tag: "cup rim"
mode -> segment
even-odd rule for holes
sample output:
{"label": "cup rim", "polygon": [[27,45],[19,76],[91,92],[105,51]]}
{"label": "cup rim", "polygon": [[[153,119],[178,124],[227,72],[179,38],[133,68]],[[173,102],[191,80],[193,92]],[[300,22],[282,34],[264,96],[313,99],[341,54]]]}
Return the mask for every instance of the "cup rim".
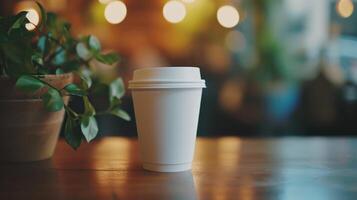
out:
{"label": "cup rim", "polygon": [[199,80],[201,81],[189,81],[191,82],[185,81],[186,82],[172,81],[165,82],[159,81],[142,81],[138,82],[132,81],[129,82],[129,86],[128,88],[132,90],[139,89],[160,89],[179,88],[206,88],[206,85],[204,80]]}
{"label": "cup rim", "polygon": [[[138,89],[161,88],[206,88],[205,80],[201,79],[200,68],[196,67],[188,66],[174,66],[170,67],[154,67],[138,69],[134,71],[134,75],[133,79],[129,81],[129,89]],[[145,78],[143,77],[148,76]]]}
{"label": "cup rim", "polygon": [[140,68],[135,70],[135,71],[150,70],[154,70],[169,69],[183,69],[181,68],[196,70],[200,70],[200,68],[199,67],[191,66],[183,66],[185,65],[179,66],[179,65],[177,66],[162,66],[150,67]]}
{"label": "cup rim", "polygon": [[131,80],[130,79],[129,84],[162,84],[171,83],[169,84],[176,83],[190,83],[194,84],[199,83],[205,83],[205,80],[202,79],[198,80],[189,80],[171,79],[150,79],[148,80]]}
{"label": "cup rim", "polygon": [[134,71],[133,76],[133,81],[155,81],[162,80],[164,81],[168,79],[175,80],[197,81],[202,79],[201,78],[200,69],[197,67],[176,67],[172,66],[174,67],[154,67],[138,69]]}

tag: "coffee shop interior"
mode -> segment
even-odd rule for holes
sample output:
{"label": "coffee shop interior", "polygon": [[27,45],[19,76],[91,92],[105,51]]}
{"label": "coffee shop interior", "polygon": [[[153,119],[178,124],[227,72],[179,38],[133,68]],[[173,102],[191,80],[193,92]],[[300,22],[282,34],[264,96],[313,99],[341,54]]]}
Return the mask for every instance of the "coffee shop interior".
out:
{"label": "coffee shop interior", "polygon": [[[121,61],[113,65],[95,65],[97,75],[109,80],[119,76],[123,77],[126,87],[134,70],[141,68],[167,66],[198,66],[208,86],[203,92],[198,130],[198,136],[218,136],[229,135],[249,137],[259,136],[307,136],[326,135],[330,136],[355,135],[357,130],[357,25],[357,16],[354,12],[355,2],[351,0],[246,0],[165,0],[144,1],[126,0],[122,1],[110,0],[41,0],[47,10],[55,12],[72,23],[71,31],[77,35],[90,33],[96,35],[101,42],[104,49],[119,52]],[[97,118],[101,136],[108,135],[137,136],[131,92],[127,90],[126,94],[122,101],[123,107],[133,119],[129,122],[110,116],[101,116]],[[35,2],[29,1],[1,0],[0,5],[0,13],[4,16],[24,10],[31,11],[30,21],[39,17]],[[100,95],[95,98],[101,99]]]}
{"label": "coffee shop interior", "polygon": [[[228,200],[232,199],[253,200],[267,199],[292,200],[310,199],[315,200],[356,199],[357,189],[357,17],[357,0],[36,0],[0,0],[0,200],[25,199],[78,200],[85,199],[140,200],[145,199],[162,200]],[[12,77],[10,72],[29,67],[35,70]],[[101,91],[92,86],[97,78],[105,83]],[[68,69],[66,63],[77,60],[76,68]],[[156,74],[160,79],[151,79]],[[151,83],[156,87],[146,88]],[[56,79],[62,86],[55,85]],[[61,43],[61,37],[68,43]],[[191,88],[184,87],[189,82]]]}

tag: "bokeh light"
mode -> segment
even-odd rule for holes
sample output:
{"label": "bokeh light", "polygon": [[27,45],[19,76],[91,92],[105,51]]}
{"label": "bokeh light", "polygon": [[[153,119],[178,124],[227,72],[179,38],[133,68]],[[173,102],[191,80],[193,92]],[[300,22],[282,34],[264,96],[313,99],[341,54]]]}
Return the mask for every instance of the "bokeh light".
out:
{"label": "bokeh light", "polygon": [[240,83],[234,80],[227,80],[223,85],[221,90],[219,94],[219,101],[220,105],[226,112],[233,113],[237,111],[242,106],[244,94],[243,87]]}
{"label": "bokeh light", "polygon": [[182,0],[183,2],[188,3],[192,3],[196,0]]}
{"label": "bokeh light", "polygon": [[125,19],[127,13],[127,9],[125,4],[123,2],[119,1],[113,1],[106,5],[104,13],[105,17],[105,18],[109,23],[113,24],[117,24],[121,22]]}
{"label": "bokeh light", "polygon": [[39,23],[39,15],[37,11],[35,9],[31,8],[30,9],[26,9],[27,12],[26,17],[30,22],[31,23],[27,23],[25,26],[27,30],[34,30]]}
{"label": "bokeh light", "polygon": [[237,25],[239,21],[239,14],[236,8],[232,6],[228,5],[227,5],[220,7],[217,12],[217,19],[220,25],[221,25],[226,28],[231,28]]}
{"label": "bokeh light", "polygon": [[228,32],[225,39],[225,44],[228,49],[233,52],[237,52],[235,53],[241,52],[245,49],[246,45],[246,39],[244,35],[239,31],[235,30],[231,30],[233,31]]}
{"label": "bokeh light", "polygon": [[107,4],[111,2],[112,1],[114,0],[100,0],[98,1],[102,4]]}
{"label": "bokeh light", "polygon": [[353,2],[350,0],[340,0],[337,4],[337,8],[336,8],[339,15],[344,18],[348,18],[349,17],[353,14],[354,8]]}
{"label": "bokeh light", "polygon": [[183,3],[178,1],[172,0],[173,1],[169,1],[164,5],[163,10],[163,15],[165,19],[169,22],[174,23],[178,23],[182,21],[185,18],[186,14],[186,9]]}

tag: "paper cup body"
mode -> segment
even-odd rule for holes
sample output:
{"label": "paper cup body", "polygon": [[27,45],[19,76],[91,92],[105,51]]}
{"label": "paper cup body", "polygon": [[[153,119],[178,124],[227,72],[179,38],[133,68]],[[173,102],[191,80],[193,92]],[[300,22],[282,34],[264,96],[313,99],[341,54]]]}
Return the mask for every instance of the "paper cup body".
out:
{"label": "paper cup body", "polygon": [[[137,81],[131,81],[129,86],[132,90],[137,127],[139,139],[140,156],[143,163],[143,168],[154,171],[167,172],[185,171],[191,169],[194,152],[201,100],[203,84],[199,73],[196,68],[190,75],[189,70],[183,69],[184,73],[175,67],[177,69],[169,69],[169,74],[163,72],[159,72],[160,80],[156,75],[155,79],[150,79],[152,75],[145,81],[145,77],[137,78]],[[191,76],[191,79],[180,78],[180,72],[183,77]],[[175,76],[175,70],[179,75]]]}

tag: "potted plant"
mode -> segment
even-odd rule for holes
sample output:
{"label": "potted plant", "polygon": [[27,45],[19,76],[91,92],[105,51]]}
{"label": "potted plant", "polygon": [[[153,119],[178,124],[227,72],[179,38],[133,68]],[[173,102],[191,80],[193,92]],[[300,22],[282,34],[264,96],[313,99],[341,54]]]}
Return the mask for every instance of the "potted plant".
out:
{"label": "potted plant", "polygon": [[[109,83],[105,84],[90,71],[96,62],[112,65],[118,62],[119,56],[114,53],[102,53],[100,44],[97,38],[91,35],[77,38],[71,34],[69,23],[61,19],[54,13],[46,12],[41,5],[37,2],[41,15],[41,22],[34,30],[30,31],[25,28],[30,24],[26,17],[26,12],[21,12],[12,16],[0,17],[0,160],[13,161],[29,161],[46,159],[52,156],[54,151],[65,114],[64,131],[64,137],[68,144],[74,149],[78,148],[83,140],[89,142],[97,136],[98,128],[95,116],[103,114],[111,114],[130,121],[128,114],[120,108],[120,100],[125,91],[122,79],[118,78]],[[96,111],[90,99],[91,94],[99,89],[107,91],[108,95],[109,108],[103,111]],[[83,109],[75,109],[67,104],[72,97],[78,98],[83,105]]]}

